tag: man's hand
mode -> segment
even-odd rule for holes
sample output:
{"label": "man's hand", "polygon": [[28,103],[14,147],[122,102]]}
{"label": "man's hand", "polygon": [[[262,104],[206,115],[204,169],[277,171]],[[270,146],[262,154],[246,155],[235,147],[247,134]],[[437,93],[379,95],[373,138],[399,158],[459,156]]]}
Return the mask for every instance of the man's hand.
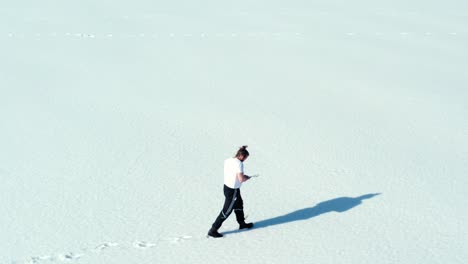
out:
{"label": "man's hand", "polygon": [[246,175],[245,175],[242,173],[238,173],[237,176],[240,182],[244,182],[250,179],[250,177]]}

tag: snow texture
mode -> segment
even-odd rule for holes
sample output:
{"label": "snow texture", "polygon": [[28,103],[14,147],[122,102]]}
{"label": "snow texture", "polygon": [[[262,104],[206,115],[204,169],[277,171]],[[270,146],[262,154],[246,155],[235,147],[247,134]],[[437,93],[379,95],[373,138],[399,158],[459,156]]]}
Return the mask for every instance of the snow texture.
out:
{"label": "snow texture", "polygon": [[[468,256],[468,215],[465,204],[468,199],[468,49],[468,1],[452,1],[273,1],[83,1],[28,1],[3,2],[0,11],[0,174],[0,264],[41,263],[330,263],[425,263],[466,263]],[[222,226],[223,239],[207,239],[205,235],[222,207],[223,161],[246,143],[252,156],[245,162],[246,174],[262,174],[243,184],[242,191],[247,221],[256,223],[255,229],[239,231],[233,215]]]}

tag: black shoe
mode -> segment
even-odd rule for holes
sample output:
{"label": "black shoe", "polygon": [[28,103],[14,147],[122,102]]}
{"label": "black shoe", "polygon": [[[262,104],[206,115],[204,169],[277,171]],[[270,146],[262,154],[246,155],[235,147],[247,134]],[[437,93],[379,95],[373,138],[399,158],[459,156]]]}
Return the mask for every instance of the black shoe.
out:
{"label": "black shoe", "polygon": [[215,238],[219,238],[223,237],[223,235],[219,233],[218,232],[216,229],[211,228],[208,232],[208,234],[207,235]]}
{"label": "black shoe", "polygon": [[239,225],[239,229],[249,229],[253,227],[255,225],[252,223],[243,223]]}

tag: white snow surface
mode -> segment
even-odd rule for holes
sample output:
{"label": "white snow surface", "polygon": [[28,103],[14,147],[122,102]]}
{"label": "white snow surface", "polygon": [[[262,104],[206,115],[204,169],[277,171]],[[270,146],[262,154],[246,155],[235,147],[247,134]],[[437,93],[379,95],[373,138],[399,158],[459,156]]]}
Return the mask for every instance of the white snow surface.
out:
{"label": "white snow surface", "polygon": [[[45,1],[3,1],[0,13],[0,264],[39,263],[322,263],[466,263],[468,256],[468,216],[466,205],[468,198],[468,1],[233,1]],[[262,175],[243,184],[242,191],[247,221],[257,224],[253,230],[238,232],[234,214],[222,226],[223,239],[206,239],[206,233],[223,206],[223,159],[234,155],[239,146],[248,144],[251,156],[245,163],[246,173]]]}

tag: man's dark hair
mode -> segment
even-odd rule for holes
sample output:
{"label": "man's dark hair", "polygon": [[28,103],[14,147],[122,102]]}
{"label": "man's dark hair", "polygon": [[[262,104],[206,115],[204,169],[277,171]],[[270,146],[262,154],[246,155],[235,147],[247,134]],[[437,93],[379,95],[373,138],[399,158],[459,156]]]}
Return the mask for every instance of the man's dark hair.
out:
{"label": "man's dark hair", "polygon": [[247,152],[247,147],[249,146],[245,145],[241,147],[240,147],[238,151],[237,152],[235,157],[238,157],[242,156],[247,157],[250,155],[248,151]]}

